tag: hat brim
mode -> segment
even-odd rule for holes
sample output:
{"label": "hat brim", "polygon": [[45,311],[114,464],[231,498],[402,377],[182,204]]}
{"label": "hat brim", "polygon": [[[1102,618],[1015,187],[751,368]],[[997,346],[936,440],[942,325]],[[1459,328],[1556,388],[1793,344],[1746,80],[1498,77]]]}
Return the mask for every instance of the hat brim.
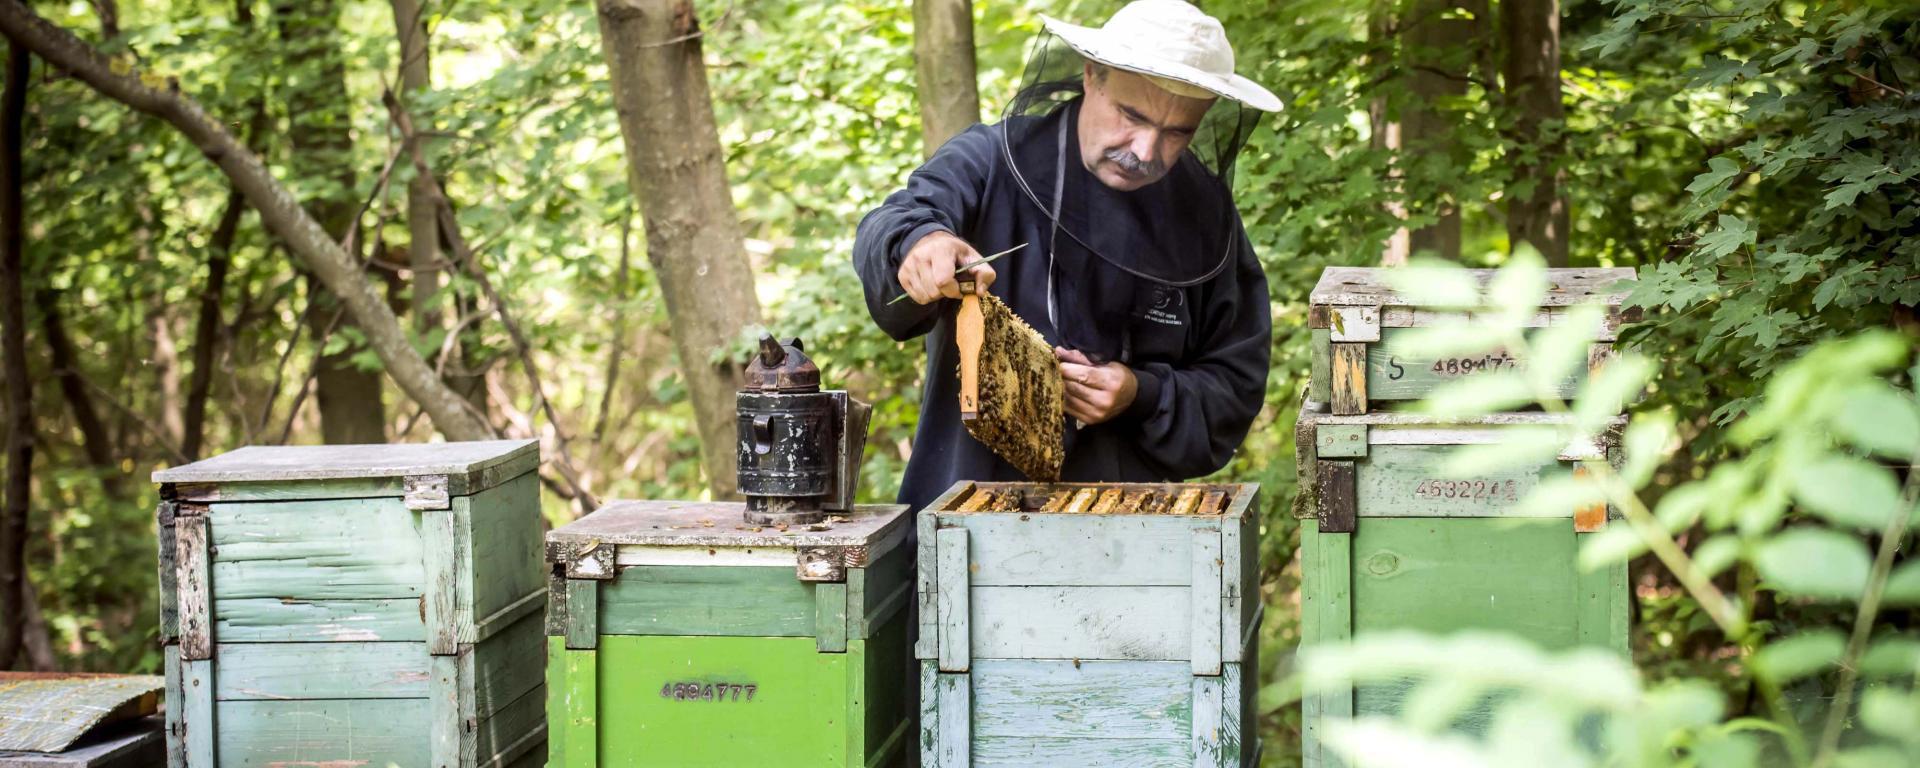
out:
{"label": "hat brim", "polygon": [[1132,72],[1175,80],[1241,103],[1251,108],[1267,112],[1280,112],[1284,105],[1277,96],[1259,84],[1236,73],[1223,77],[1184,64],[1146,55],[1111,37],[1101,29],[1072,24],[1042,15],[1043,27],[1084,57],[1102,64]]}

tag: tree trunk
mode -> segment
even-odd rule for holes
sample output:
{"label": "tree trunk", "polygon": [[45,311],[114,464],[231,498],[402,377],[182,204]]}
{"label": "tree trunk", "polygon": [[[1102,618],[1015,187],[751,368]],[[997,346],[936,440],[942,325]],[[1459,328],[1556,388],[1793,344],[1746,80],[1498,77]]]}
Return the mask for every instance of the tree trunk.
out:
{"label": "tree trunk", "polygon": [[244,209],[244,200],[237,189],[231,189],[221,217],[211,236],[208,251],[208,278],[201,292],[192,353],[192,371],[184,408],[183,438],[180,444],[182,453],[190,460],[198,460],[203,445],[206,404],[209,396],[222,322],[221,309],[224,287],[231,262],[231,250]]}
{"label": "tree trunk", "polygon": [[598,19],[616,107],[627,152],[630,185],[639,195],[646,233],[648,258],[657,272],[701,437],[703,461],[716,498],[736,497],[735,394],[741,382],[742,365],[736,359],[713,363],[714,356],[761,319],[751,271],[727,182],[702,59],[699,25],[690,0],[598,0]]}
{"label": "tree trunk", "polygon": [[914,0],[914,47],[924,155],[930,157],[946,141],[980,120],[971,0]]}
{"label": "tree trunk", "polygon": [[[29,82],[29,50],[15,41],[9,44],[3,91],[0,95],[0,364],[5,368],[5,449],[7,473],[4,490],[0,497],[0,669],[11,668],[22,646],[27,584],[25,550],[28,534],[33,446],[33,425],[31,383],[25,352],[25,322],[23,208],[22,202],[25,95]],[[0,0],[0,8],[24,12],[23,0]]]}
{"label": "tree trunk", "polygon": [[[415,173],[409,181],[407,197],[407,221],[409,232],[408,260],[412,277],[411,308],[412,324],[415,332],[424,336],[444,323],[439,295],[441,252],[433,194],[434,179]],[[430,87],[428,33],[421,0],[390,0],[399,46],[400,102],[424,131],[432,124],[413,111],[414,96]]]}
{"label": "tree trunk", "polygon": [[372,348],[400,388],[421,405],[440,431],[452,440],[489,440],[495,433],[486,423],[467,410],[467,405],[441,382],[415,349],[386,303],[365,276],[359,262],[347,253],[267,170],[257,155],[244,148],[219,120],[209,115],[168,81],[154,88],[141,81],[139,72],[116,73],[118,66],[69,32],[38,17],[18,2],[0,2],[0,32],[104,95],[169,122],[200,149],[243,191],[250,206],[260,213],[263,224],[338,298],[362,327]]}
{"label": "tree trunk", "polygon": [[82,435],[83,449],[91,466],[96,469],[117,471],[114,444],[104,422],[99,415],[78,362],[71,338],[67,333],[56,291],[43,286],[36,294],[36,301],[40,310],[42,334],[49,352],[52,373]]}
{"label": "tree trunk", "polygon": [[[352,150],[352,109],[346,88],[344,59],[338,34],[339,12],[334,0],[276,0],[274,18],[282,42],[281,65],[284,71],[302,70],[300,78],[290,78],[285,88],[289,120],[288,137],[292,150],[290,169],[295,178],[328,180],[330,191],[305,202],[324,229],[337,240],[344,238],[358,210]],[[328,327],[335,336],[357,332],[351,317],[341,312],[338,301],[316,280],[308,280],[308,298],[320,310],[309,314],[319,362],[316,367],[315,390],[324,443],[335,444],[381,443],[385,441],[382,389],[379,373],[356,368],[350,360],[359,348],[351,344],[328,355]]]}
{"label": "tree trunk", "polygon": [[1503,0],[1500,21],[1502,45],[1505,56],[1502,69],[1505,101],[1512,118],[1514,145],[1507,156],[1515,177],[1506,189],[1508,238],[1512,246],[1530,242],[1553,267],[1568,265],[1570,217],[1566,199],[1559,190],[1565,173],[1560,164],[1565,142],[1560,136],[1564,113],[1560,75],[1559,0]]}
{"label": "tree trunk", "polygon": [[[1465,95],[1472,72],[1470,46],[1477,45],[1486,8],[1485,0],[1410,0],[1402,26],[1409,101],[1402,113],[1402,152],[1452,156],[1455,167],[1463,170],[1467,160],[1455,134],[1457,115],[1438,106],[1443,101]],[[1409,250],[1455,261],[1460,257],[1462,233],[1458,191],[1447,179],[1424,179],[1415,188],[1435,191],[1427,207],[1438,214],[1437,222],[1411,231]],[[1444,14],[1456,7],[1467,8],[1474,18],[1447,18]]]}
{"label": "tree trunk", "polygon": [[[1389,191],[1382,208],[1392,217],[1404,222],[1408,216],[1404,195],[1403,172],[1400,168],[1397,157],[1403,145],[1401,123],[1391,112],[1388,97],[1383,93],[1375,93],[1368,100],[1369,134],[1369,148],[1386,152],[1389,158],[1387,183],[1383,187]],[[1398,28],[1394,3],[1390,0],[1374,0],[1369,7],[1369,43],[1373,52],[1369,56],[1369,69],[1379,70],[1393,65],[1391,52],[1397,44]],[[1410,232],[1403,224],[1388,236],[1381,253],[1380,266],[1402,266],[1408,262],[1411,246]]]}

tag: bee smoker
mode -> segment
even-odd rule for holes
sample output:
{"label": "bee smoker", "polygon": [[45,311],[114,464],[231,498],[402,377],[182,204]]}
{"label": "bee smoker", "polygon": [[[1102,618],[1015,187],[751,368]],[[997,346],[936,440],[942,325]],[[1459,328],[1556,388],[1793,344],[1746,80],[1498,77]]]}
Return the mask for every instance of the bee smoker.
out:
{"label": "bee smoker", "polygon": [[820,370],[804,353],[800,338],[790,338],[782,344],[769,334],[759,339],[759,351],[745,370],[745,387],[736,393],[738,489],[747,497],[745,521],[757,525],[805,525],[821,522],[828,512],[851,512],[872,406],[853,399],[844,390],[821,390]]}

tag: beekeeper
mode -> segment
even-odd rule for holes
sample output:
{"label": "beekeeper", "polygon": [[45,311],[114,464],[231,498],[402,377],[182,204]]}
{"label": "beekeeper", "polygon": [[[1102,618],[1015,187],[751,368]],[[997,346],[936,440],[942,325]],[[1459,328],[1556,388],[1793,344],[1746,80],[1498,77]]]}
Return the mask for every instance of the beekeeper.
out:
{"label": "beekeeper", "polygon": [[918,429],[899,499],[919,509],[958,480],[1021,480],[1020,473],[970,436],[959,421],[953,321],[958,295],[955,267],[1023,243],[1029,246],[971,274],[1054,346],[1065,388],[1065,481],[1174,481],[1205,475],[1224,466],[1242,442],[1263,402],[1269,364],[1271,323],[1266,282],[1231,197],[1232,164],[1261,113],[1282,108],[1276,95],[1234,72],[1234,55],[1220,23],[1183,0],[1136,0],[1096,29],[1044,17],[1044,30],[1033,46],[1021,88],[996,125],[976,124],[949,141],[859,224],[853,255],[875,323],[897,340],[925,336],[928,364]]}

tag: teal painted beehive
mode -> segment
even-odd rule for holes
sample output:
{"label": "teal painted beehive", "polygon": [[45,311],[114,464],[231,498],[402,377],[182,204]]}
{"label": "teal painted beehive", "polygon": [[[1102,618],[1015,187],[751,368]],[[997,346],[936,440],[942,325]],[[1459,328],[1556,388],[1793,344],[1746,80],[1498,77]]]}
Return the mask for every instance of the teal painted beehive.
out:
{"label": "teal painted beehive", "polygon": [[[1612,515],[1603,504],[1542,517],[1518,504],[1550,473],[1578,470],[1580,461],[1616,459],[1618,419],[1600,439],[1569,444],[1553,459],[1517,469],[1471,476],[1448,475],[1439,469],[1448,453],[1464,446],[1509,440],[1516,430],[1556,425],[1563,417],[1539,413],[1513,413],[1452,420],[1409,414],[1330,415],[1310,401],[1300,411],[1296,434],[1301,494],[1295,511],[1302,519],[1302,645],[1342,643],[1360,635],[1399,629],[1438,633],[1477,630],[1508,632],[1551,650],[1590,645],[1627,653],[1629,613],[1627,571],[1625,562],[1583,573],[1576,564],[1583,538],[1604,529]],[[1407,692],[1404,685],[1340,688],[1303,699],[1303,753],[1306,766],[1340,765],[1323,744],[1327,722],[1397,711]],[[1484,701],[1462,718],[1461,728],[1484,728],[1488,712]]]}
{"label": "teal painted beehive", "polygon": [[417,445],[253,447],[153,474],[161,489],[159,528],[162,639],[165,644],[169,768],[349,765],[449,768],[539,765],[545,729],[542,620],[546,583],[542,568],[537,447],[533,440]]}
{"label": "teal painted beehive", "polygon": [[918,583],[922,766],[1006,765],[1244,766],[1256,764],[1259,748],[1252,707],[1260,614],[1254,485],[1151,484],[1053,485],[962,482],[918,515]]}

